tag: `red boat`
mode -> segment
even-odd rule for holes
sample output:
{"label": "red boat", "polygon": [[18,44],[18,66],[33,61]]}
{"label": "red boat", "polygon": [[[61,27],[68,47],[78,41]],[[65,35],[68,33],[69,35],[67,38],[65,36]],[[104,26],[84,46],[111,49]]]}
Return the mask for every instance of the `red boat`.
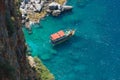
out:
{"label": "red boat", "polygon": [[67,40],[74,35],[75,31],[75,30],[70,29],[68,30],[64,30],[66,31],[61,30],[55,33],[50,36],[51,42],[53,45],[59,44]]}

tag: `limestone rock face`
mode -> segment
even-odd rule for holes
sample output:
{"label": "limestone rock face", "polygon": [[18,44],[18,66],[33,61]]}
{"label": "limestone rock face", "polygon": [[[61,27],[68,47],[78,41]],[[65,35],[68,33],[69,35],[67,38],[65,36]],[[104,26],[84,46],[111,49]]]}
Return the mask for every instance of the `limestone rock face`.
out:
{"label": "limestone rock face", "polygon": [[64,5],[66,4],[62,5],[56,2],[53,2],[48,5],[48,10],[47,8],[46,12],[51,13],[52,13],[53,16],[57,16],[63,12],[63,11],[67,11],[72,10],[73,7],[72,6]]}
{"label": "limestone rock face", "polygon": [[57,16],[62,12],[59,10],[54,10],[52,13],[53,16]]}
{"label": "limestone rock face", "polygon": [[0,0],[0,80],[36,80],[35,77],[36,77],[35,73],[31,70],[29,64],[28,66],[28,61],[27,61],[25,52],[26,50],[25,42],[23,33],[21,27],[21,20],[19,10],[19,5],[18,7],[19,1],[20,0]]}

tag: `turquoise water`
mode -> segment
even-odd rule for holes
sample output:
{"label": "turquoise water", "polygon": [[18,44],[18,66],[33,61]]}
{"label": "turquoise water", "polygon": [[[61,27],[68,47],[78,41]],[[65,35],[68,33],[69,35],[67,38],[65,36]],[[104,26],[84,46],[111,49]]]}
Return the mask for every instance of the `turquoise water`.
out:
{"label": "turquoise water", "polygon": [[[33,34],[29,35],[25,29],[24,30],[26,41],[32,49],[32,55],[34,56],[38,56],[43,62],[50,70],[55,76],[56,80],[120,80],[120,74],[119,76],[120,68],[120,27],[119,29],[120,23],[120,5],[120,0],[68,0],[67,4],[71,5],[74,7],[72,11],[64,13],[58,17],[47,16],[42,21],[41,19],[40,24],[34,25],[32,26],[33,30]],[[50,34],[51,34],[58,31],[62,29],[69,29],[67,28],[72,28],[76,29],[76,31],[75,36],[74,36],[66,42],[55,47],[52,47],[50,43],[49,42],[49,38]],[[83,5],[82,5],[80,1],[82,1]]]}

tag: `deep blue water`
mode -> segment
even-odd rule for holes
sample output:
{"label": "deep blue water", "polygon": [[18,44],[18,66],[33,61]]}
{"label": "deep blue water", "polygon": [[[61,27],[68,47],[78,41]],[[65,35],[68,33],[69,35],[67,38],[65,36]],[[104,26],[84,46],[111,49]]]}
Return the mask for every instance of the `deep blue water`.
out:
{"label": "deep blue water", "polygon": [[[33,30],[33,34],[29,35],[28,34],[26,30],[24,30],[25,35],[26,39],[27,42],[32,49],[32,55],[34,56],[38,56],[43,62],[50,70],[55,76],[56,80],[120,80],[120,0],[72,0],[68,0],[67,4],[71,5],[74,7],[72,11],[64,13],[61,15],[57,17],[48,16],[41,20],[39,25],[34,25],[32,26]],[[75,28],[76,30],[75,36],[74,36],[66,42],[55,47],[52,47],[50,43],[49,42],[49,35],[62,29],[67,29],[69,28]],[[82,6],[80,1],[82,1],[83,5]]]}

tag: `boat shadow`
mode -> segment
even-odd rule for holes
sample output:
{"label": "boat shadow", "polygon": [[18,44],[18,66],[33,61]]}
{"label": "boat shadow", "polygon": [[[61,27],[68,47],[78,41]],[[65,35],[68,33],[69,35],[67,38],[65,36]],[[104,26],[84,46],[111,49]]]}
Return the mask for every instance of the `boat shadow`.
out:
{"label": "boat shadow", "polygon": [[68,40],[60,44],[53,46],[53,50],[54,49],[58,51],[62,49],[62,50],[66,49],[70,49],[73,45],[74,44],[80,42],[82,39],[83,41],[83,38],[79,36],[74,35],[73,37],[72,37]]}
{"label": "boat shadow", "polygon": [[[81,36],[74,35],[73,37],[72,37],[68,40],[60,44],[53,46],[53,49],[57,51],[61,51],[62,49],[62,51],[67,50],[71,50],[73,48],[78,48],[76,49],[82,50],[80,49],[87,48],[85,47],[91,45],[89,44],[93,45],[95,44],[95,45],[99,43],[94,42],[96,41],[90,38],[86,38],[86,37],[81,35]],[[77,46],[78,47],[76,47],[76,46]]]}

